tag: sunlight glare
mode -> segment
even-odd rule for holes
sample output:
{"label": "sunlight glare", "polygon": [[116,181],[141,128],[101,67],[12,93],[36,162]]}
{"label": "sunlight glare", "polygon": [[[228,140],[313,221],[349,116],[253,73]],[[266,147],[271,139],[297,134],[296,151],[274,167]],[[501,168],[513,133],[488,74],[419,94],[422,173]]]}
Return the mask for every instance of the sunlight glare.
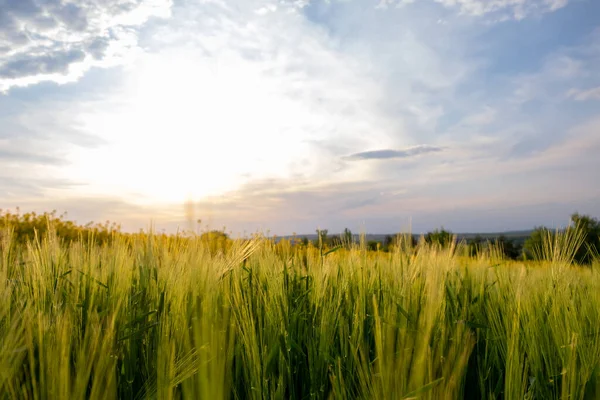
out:
{"label": "sunlight glare", "polygon": [[213,61],[187,55],[146,56],[142,65],[135,68],[134,78],[128,84],[123,98],[118,99],[114,108],[107,114],[94,112],[85,117],[86,125],[110,144],[100,149],[91,149],[75,158],[79,176],[103,190],[118,191],[124,195],[137,198],[137,202],[182,202],[189,197],[198,198],[218,195],[234,189],[244,182],[244,177],[286,176],[288,164],[304,155],[306,148],[303,138],[290,128],[294,105],[287,104],[261,72],[250,64],[220,65]]}

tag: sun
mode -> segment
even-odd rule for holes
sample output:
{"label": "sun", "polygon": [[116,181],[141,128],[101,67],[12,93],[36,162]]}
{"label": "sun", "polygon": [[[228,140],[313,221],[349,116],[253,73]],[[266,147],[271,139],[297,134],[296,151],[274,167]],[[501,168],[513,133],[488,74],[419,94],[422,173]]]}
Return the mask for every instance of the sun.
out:
{"label": "sun", "polygon": [[[106,144],[94,149],[84,149],[71,155],[72,165],[71,177],[86,182],[87,190],[91,187],[103,192],[116,192],[144,202],[181,202],[191,197],[195,199],[222,194],[239,186],[243,177],[258,169],[260,152],[253,152],[257,138],[249,134],[248,111],[243,109],[239,97],[234,101],[227,100],[233,95],[231,82],[220,78],[213,64],[188,57],[175,58],[163,56],[149,56],[131,72],[133,79],[127,83],[120,96],[112,101],[112,107],[104,110],[91,110],[81,117],[85,128],[101,138]],[[245,93],[246,87],[236,93]]]}
{"label": "sun", "polygon": [[85,190],[118,194],[132,201],[147,203],[182,203],[191,197],[195,200],[222,195],[239,188],[249,179],[286,178],[307,164],[299,161],[311,159],[307,141],[297,121],[308,121],[312,111],[283,92],[280,82],[266,74],[254,63],[241,59],[222,57],[217,60],[180,50],[145,56],[129,69],[128,78],[121,89],[107,101],[92,104],[80,113],[81,125],[87,131],[103,140],[105,144],[96,148],[81,149],[71,155],[70,177],[85,183]]}

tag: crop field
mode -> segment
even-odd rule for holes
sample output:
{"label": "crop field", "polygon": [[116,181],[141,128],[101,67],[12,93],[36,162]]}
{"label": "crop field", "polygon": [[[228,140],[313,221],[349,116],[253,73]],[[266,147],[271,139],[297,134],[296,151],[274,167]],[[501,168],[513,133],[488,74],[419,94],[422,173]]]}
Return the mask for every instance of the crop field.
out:
{"label": "crop field", "polygon": [[223,241],[149,234],[119,235],[99,246],[90,238],[66,243],[50,232],[25,243],[15,241],[9,228],[1,234],[0,257],[0,399],[495,399],[600,399],[600,276],[597,262],[587,267],[571,266],[569,237],[559,237],[548,245],[546,262],[506,261],[493,249],[476,257],[465,257],[462,246],[400,245],[389,252],[368,251],[364,242],[326,249],[261,238]]}

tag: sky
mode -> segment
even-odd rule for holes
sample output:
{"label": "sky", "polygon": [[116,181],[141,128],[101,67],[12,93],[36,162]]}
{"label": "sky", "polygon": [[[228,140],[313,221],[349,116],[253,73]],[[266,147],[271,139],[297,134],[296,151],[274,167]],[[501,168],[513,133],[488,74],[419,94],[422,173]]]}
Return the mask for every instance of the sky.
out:
{"label": "sky", "polygon": [[67,217],[80,223],[114,221],[130,232],[150,226],[169,232],[187,228],[222,229],[236,235],[260,231],[272,234],[314,233],[317,228],[338,232],[345,228],[372,233],[425,232],[442,226],[455,232],[494,232],[566,225],[573,211],[600,217],[600,1],[591,0],[0,0],[0,208],[6,210],[67,212]]}

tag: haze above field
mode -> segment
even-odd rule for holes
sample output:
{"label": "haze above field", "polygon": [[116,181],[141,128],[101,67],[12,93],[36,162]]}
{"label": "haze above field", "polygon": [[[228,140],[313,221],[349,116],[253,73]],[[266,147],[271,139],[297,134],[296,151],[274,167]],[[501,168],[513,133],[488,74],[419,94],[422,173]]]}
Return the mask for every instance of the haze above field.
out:
{"label": "haze above field", "polygon": [[126,230],[144,228],[152,218],[157,228],[173,231],[190,219],[235,232],[265,230],[278,234],[313,233],[317,226],[336,233],[345,228],[385,233],[409,229],[419,233],[442,226],[457,232],[494,232],[566,225],[571,211],[600,216],[600,188],[597,184],[600,157],[600,2],[593,0],[483,0],[281,1],[105,0],[72,1],[0,0],[0,208],[68,211],[70,220],[120,221]]}

